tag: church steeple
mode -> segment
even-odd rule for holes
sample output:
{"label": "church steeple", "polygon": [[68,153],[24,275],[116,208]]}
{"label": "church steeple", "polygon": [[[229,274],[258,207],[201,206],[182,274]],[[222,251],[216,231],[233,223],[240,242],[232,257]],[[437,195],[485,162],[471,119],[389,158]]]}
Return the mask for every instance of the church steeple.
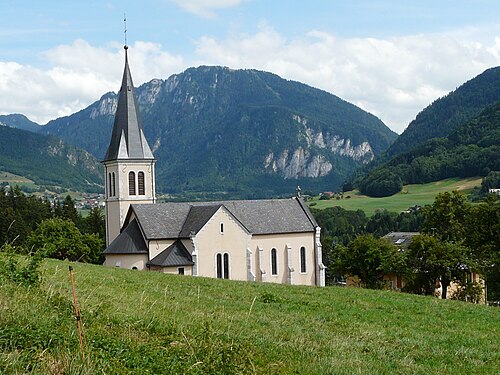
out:
{"label": "church steeple", "polygon": [[122,82],[120,90],[111,139],[106,155],[103,161],[130,159],[154,159],[153,154],[144,135],[139,116],[138,106],[134,94],[134,89],[128,61],[128,46],[124,45],[125,55],[125,65]]}
{"label": "church steeple", "polygon": [[154,156],[144,135],[140,120],[139,109],[134,94],[133,84],[128,62],[128,48],[125,44],[125,65],[110,143],[103,162],[105,169],[106,203],[106,222],[107,246],[111,243],[119,234],[131,204],[154,204],[156,200],[155,185]]}

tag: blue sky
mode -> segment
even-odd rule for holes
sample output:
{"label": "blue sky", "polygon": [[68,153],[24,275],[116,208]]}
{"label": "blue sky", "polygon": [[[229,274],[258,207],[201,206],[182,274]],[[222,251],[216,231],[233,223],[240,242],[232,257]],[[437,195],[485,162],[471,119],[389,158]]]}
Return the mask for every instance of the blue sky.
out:
{"label": "blue sky", "polygon": [[400,133],[419,111],[436,99],[488,68],[500,65],[500,2],[495,0],[455,1],[354,0],[350,1],[322,0],[295,1],[267,0],[145,0],[141,1],[0,1],[0,114],[22,113],[40,124],[57,117],[70,114],[89,105],[107,91],[117,91],[120,82],[123,60],[123,13],[127,14],[128,40],[132,73],[136,86],[157,77],[164,79],[189,67],[205,64],[264,70],[326,90],[375,114],[394,130]]}

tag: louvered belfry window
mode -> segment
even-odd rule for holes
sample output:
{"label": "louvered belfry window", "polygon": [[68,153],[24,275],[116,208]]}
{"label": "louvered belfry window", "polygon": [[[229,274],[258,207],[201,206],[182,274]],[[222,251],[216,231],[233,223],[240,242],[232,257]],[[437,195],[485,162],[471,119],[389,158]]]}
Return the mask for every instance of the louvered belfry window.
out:
{"label": "louvered belfry window", "polygon": [[131,172],[133,171],[129,172],[129,195],[136,195],[135,177],[135,172]]}
{"label": "louvered belfry window", "polygon": [[145,195],[145,177],[144,172],[140,171],[139,173],[138,171],[138,195]]}

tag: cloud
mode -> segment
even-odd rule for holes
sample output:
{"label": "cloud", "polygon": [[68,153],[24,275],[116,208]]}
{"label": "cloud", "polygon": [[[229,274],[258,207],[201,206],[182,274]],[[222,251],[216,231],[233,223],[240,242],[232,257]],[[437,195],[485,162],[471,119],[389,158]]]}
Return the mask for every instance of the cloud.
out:
{"label": "cloud", "polygon": [[300,81],[333,93],[378,116],[395,131],[401,132],[416,115],[421,110],[435,100],[490,67],[500,65],[500,36],[500,29],[490,30],[471,29],[439,34],[421,34],[384,39],[370,38],[340,38],[317,29],[295,39],[288,39],[267,25],[262,25],[256,34],[234,36],[220,40],[206,36],[198,39],[196,49],[199,59],[198,64],[226,65],[232,68],[254,68],[273,72],[285,78]]}
{"label": "cloud", "polygon": [[[106,92],[119,90],[124,60],[123,48],[118,44],[113,44],[103,47],[95,47],[82,40],[77,40],[69,45],[61,45],[47,51],[42,56],[50,67],[43,69],[12,62],[0,62],[0,110],[2,114],[17,113],[25,114],[32,120],[43,124],[54,118],[68,115],[84,108],[100,98]],[[163,52],[158,44],[137,41],[129,50],[129,59],[136,86],[155,77],[165,78],[185,68],[182,57]]]}
{"label": "cloud", "polygon": [[[417,113],[432,102],[488,68],[500,65],[500,28],[486,29],[464,29],[449,33],[409,35],[392,38],[341,38],[320,30],[313,30],[293,38],[287,38],[268,25],[263,23],[255,34],[233,35],[221,40],[206,35],[195,42],[195,57],[188,58],[165,51],[160,44],[137,41],[128,51],[135,87],[154,78],[164,79],[191,66],[204,65],[224,65],[233,68],[253,68],[272,72],[288,79],[299,81],[332,93],[378,116],[395,131],[402,132]],[[46,51],[42,56],[48,68],[43,68],[0,60],[0,114],[21,113],[40,123],[81,110],[100,98],[105,92],[118,90],[123,67],[123,47],[117,43],[96,47],[83,40],[76,40],[71,44],[58,46]]]}
{"label": "cloud", "polygon": [[186,11],[194,14],[200,17],[205,18],[215,18],[216,14],[215,10],[227,8],[234,7],[240,4],[243,0],[172,0],[173,4],[174,3]]}

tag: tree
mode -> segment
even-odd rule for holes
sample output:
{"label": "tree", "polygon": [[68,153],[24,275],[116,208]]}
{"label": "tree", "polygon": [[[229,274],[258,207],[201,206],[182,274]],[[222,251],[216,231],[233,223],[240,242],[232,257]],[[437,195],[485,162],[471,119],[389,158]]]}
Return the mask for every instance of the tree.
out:
{"label": "tree", "polygon": [[371,217],[369,219],[366,225],[366,229],[368,233],[372,233],[377,236],[383,236],[392,231],[397,230],[397,223],[398,213],[390,212],[384,209],[385,210],[376,210],[375,214]]}
{"label": "tree", "polygon": [[91,209],[87,217],[82,219],[83,224],[82,225],[82,229],[83,233],[93,234],[97,234],[100,238],[105,239],[105,218],[102,209],[97,207]]}
{"label": "tree", "polygon": [[28,239],[28,247],[45,257],[60,259],[67,259],[73,261],[93,262],[95,263],[99,261],[102,246],[102,242],[97,235],[82,234],[72,221],[59,218],[56,218],[43,221],[35,231],[31,233]]}
{"label": "tree", "polygon": [[400,176],[396,173],[389,169],[385,169],[381,168],[374,171],[362,179],[359,185],[359,189],[362,193],[372,197],[384,197],[393,195],[401,191],[403,184]]}
{"label": "tree", "polygon": [[398,251],[395,246],[385,239],[376,238],[372,235],[361,235],[349,243],[347,247],[339,246],[336,260],[335,267],[339,273],[351,276],[358,276],[365,287],[372,288],[381,288],[383,285],[383,278],[385,274],[392,272],[401,273],[405,271],[405,257],[403,253]]}
{"label": "tree", "polygon": [[59,217],[73,221],[79,228],[81,221],[81,217],[75,207],[75,203],[73,199],[72,199],[70,195],[67,195],[61,206],[61,211]]}
{"label": "tree", "polygon": [[430,295],[434,293],[436,286],[436,282],[439,281],[442,289],[441,295],[443,299],[447,299],[447,289],[451,282],[464,282],[469,270],[467,253],[467,249],[459,243],[456,243],[443,241],[434,236],[424,235],[414,237],[408,248],[407,256],[408,271],[406,277],[407,281],[405,289],[413,293]]}
{"label": "tree", "polygon": [[454,242],[461,243],[465,237],[466,224],[470,206],[467,202],[465,196],[457,191],[451,193],[447,192],[438,194],[432,206],[425,211],[426,219],[423,228],[424,233],[433,235],[441,241],[450,242]]}
{"label": "tree", "polygon": [[465,239],[465,243],[470,250],[474,260],[474,267],[484,278],[486,282],[488,290],[488,298],[491,300],[500,300],[500,206],[497,202],[497,197],[491,194],[485,202],[472,206],[466,221]]}

